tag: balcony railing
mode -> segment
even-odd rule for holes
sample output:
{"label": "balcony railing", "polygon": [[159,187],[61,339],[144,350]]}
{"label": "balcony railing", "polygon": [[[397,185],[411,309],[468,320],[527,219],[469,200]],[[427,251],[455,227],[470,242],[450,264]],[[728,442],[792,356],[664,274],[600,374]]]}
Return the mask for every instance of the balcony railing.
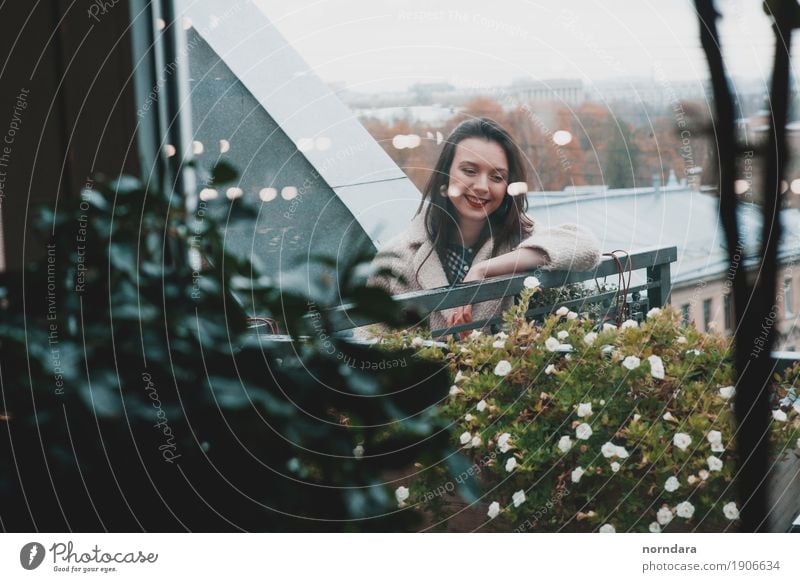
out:
{"label": "balcony railing", "polygon": [[[610,277],[617,277],[620,273],[619,264],[611,257],[605,257],[595,269],[583,272],[571,271],[547,271],[539,269],[533,271],[450,287],[412,292],[393,296],[402,308],[425,313],[517,295],[522,291],[524,279],[532,275],[538,278],[542,288],[554,288],[573,283],[578,283]],[[650,307],[663,306],[668,302],[671,284],[670,275],[670,264],[677,260],[677,247],[669,247],[644,249],[620,258],[626,279],[630,276],[632,281],[643,279],[636,275],[636,271],[646,271],[644,282],[630,285],[627,290],[628,294],[646,294]],[[351,314],[352,305],[344,305],[330,311],[333,332],[376,323],[374,319],[355,316]],[[558,304],[570,307],[613,301],[619,292],[615,290],[585,296]],[[431,330],[434,336],[464,331],[499,323],[503,320],[498,316],[488,320],[479,320],[445,329]],[[555,306],[532,308],[527,313],[529,319],[549,313]]]}

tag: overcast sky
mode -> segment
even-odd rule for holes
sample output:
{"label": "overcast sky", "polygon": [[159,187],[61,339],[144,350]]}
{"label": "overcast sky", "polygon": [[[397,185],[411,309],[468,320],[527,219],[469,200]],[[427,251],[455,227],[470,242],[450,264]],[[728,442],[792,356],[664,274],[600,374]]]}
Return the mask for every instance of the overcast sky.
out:
{"label": "overcast sky", "polygon": [[[660,69],[669,80],[705,79],[707,71],[698,40],[698,26],[691,1],[681,0],[446,0],[254,0],[326,82],[346,82],[353,90],[374,91],[401,89],[415,82],[447,81],[462,86],[506,84],[516,77],[534,76],[542,79],[579,78],[589,82],[616,77],[652,77]],[[769,19],[762,13],[760,0],[729,0],[716,2],[723,14],[721,29],[732,75],[742,78],[766,80],[774,48]]]}

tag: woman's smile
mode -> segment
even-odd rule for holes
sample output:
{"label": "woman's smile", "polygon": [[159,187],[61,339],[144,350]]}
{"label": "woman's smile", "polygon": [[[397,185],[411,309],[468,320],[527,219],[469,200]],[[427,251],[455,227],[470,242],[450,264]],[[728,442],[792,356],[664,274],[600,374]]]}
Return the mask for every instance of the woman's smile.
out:
{"label": "woman's smile", "polygon": [[450,178],[447,193],[458,216],[459,225],[463,228],[469,223],[480,229],[485,220],[501,206],[506,195],[508,175],[508,159],[501,145],[493,141],[472,137],[458,143],[449,174]]}

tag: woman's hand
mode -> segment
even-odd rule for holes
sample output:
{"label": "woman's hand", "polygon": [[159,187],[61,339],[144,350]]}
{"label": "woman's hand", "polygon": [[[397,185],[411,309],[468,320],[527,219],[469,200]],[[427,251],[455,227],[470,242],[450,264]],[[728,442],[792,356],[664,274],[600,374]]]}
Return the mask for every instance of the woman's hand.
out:
{"label": "woman's hand", "polygon": [[487,277],[487,261],[481,261],[473,264],[470,268],[467,274],[462,281],[462,283],[466,283],[480,281]]}
{"label": "woman's hand", "polygon": [[[472,305],[467,305],[453,308],[447,319],[448,327],[452,327],[463,324],[470,323],[473,321],[472,312]],[[462,340],[469,336],[471,332],[466,330],[459,332],[459,336]]]}

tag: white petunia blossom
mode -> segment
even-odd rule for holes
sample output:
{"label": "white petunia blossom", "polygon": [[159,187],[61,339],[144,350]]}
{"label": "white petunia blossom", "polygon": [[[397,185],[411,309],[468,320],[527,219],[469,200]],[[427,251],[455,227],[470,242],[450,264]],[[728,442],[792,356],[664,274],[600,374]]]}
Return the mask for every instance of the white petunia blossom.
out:
{"label": "white petunia blossom", "polygon": [[648,319],[652,317],[657,316],[661,314],[661,309],[657,307],[653,307],[648,311],[646,315]]}
{"label": "white petunia blossom", "polygon": [[725,448],[722,442],[716,442],[711,444],[711,451],[714,452],[724,452]]}
{"label": "white petunia blossom", "polygon": [[722,432],[715,430],[711,430],[707,435],[707,439],[710,444],[719,443],[722,441]]}
{"label": "white petunia blossom", "polygon": [[506,461],[505,468],[506,472],[511,472],[515,469],[517,465],[517,461],[515,457],[511,457]]}
{"label": "white petunia blossom", "polygon": [[584,475],[585,471],[581,466],[579,466],[571,472],[571,481],[574,483],[578,483],[582,477]]}
{"label": "white petunia blossom", "polygon": [[669,524],[673,520],[674,516],[671,510],[667,506],[663,506],[658,510],[656,518],[658,523],[663,526]]}
{"label": "white petunia blossom", "polygon": [[507,339],[509,336],[505,332],[501,331],[494,336],[500,339]]}
{"label": "white petunia blossom", "polygon": [[787,415],[783,410],[777,409],[772,411],[772,415],[775,421],[780,422],[786,422],[787,420]]}
{"label": "white petunia blossom", "polygon": [[739,519],[739,511],[735,502],[732,501],[725,504],[722,509],[724,514],[727,519],[731,520],[735,520]]}
{"label": "white petunia blossom", "polygon": [[504,453],[509,451],[511,447],[510,441],[511,437],[510,433],[502,433],[498,438],[497,443],[500,451]]}
{"label": "white petunia blossom", "polygon": [[567,338],[569,336],[569,332],[565,330],[562,330],[557,333],[557,337],[559,340],[563,340]]}
{"label": "white petunia blossom", "polygon": [[455,396],[458,394],[464,392],[455,385],[452,385],[449,392],[450,396]]}
{"label": "white petunia blossom", "polygon": [[553,364],[549,364],[545,369],[545,374],[549,375],[553,373],[556,369],[555,365]]}
{"label": "white petunia blossom", "polygon": [[727,386],[719,389],[719,395],[726,399],[731,399],[735,394],[735,386]]}
{"label": "white petunia blossom", "polygon": [[492,347],[496,349],[501,349],[505,348],[506,342],[502,339],[498,339],[492,343]]}
{"label": "white petunia blossom", "polygon": [[558,340],[557,339],[552,337],[548,337],[545,341],[544,343],[547,350],[552,352],[556,350],[560,344]]}
{"label": "white petunia blossom", "polygon": [[481,400],[477,403],[476,407],[476,411],[482,412],[486,409],[487,405],[486,401],[485,400]]}
{"label": "white petunia blossom", "polygon": [[482,445],[482,440],[480,436],[476,435],[472,439],[471,443],[472,447],[476,448]]}
{"label": "white petunia blossom", "polygon": [[670,476],[666,481],[664,485],[664,489],[668,492],[674,492],[680,487],[680,483],[678,479],[674,476]]}
{"label": "white petunia blossom", "polygon": [[650,533],[661,533],[661,527],[658,522],[651,522],[648,528]]}
{"label": "white petunia blossom", "polygon": [[599,528],[599,533],[616,533],[616,531],[613,525],[606,523]]}
{"label": "white petunia blossom", "polygon": [[459,370],[456,375],[454,381],[455,384],[457,384],[461,381],[463,381],[467,379],[467,377],[463,372]]}
{"label": "white petunia blossom", "polygon": [[512,501],[515,507],[519,507],[523,503],[525,502],[526,498],[524,490],[517,490],[512,496]]}
{"label": "white petunia blossom", "polygon": [[422,346],[424,341],[421,337],[415,337],[411,342],[411,346],[413,347],[417,347],[417,348]]}
{"label": "white petunia blossom", "polygon": [[578,318],[578,313],[577,313],[573,311],[569,311],[566,316],[567,319],[569,320],[573,320]]}
{"label": "white petunia blossom", "polygon": [[471,433],[469,432],[465,432],[463,433],[462,433],[459,440],[462,445],[465,445],[471,441],[472,437]]}
{"label": "white petunia blossom", "polygon": [[676,433],[673,438],[673,444],[681,450],[686,450],[692,441],[690,436],[685,433]]}
{"label": "white petunia blossom", "polygon": [[680,336],[676,339],[676,343],[681,344],[686,344],[687,342],[686,338],[684,336]]}
{"label": "white petunia blossom", "polygon": [[583,340],[586,345],[592,345],[596,339],[597,337],[597,333],[593,332],[589,332],[584,336]]}
{"label": "white petunia blossom", "polygon": [[699,481],[698,477],[694,475],[690,475],[687,479],[688,484],[693,485]]}
{"label": "white petunia blossom", "polygon": [[405,501],[409,498],[410,492],[408,488],[404,486],[399,486],[395,492],[395,496],[399,506],[403,506]]}
{"label": "white petunia blossom", "polygon": [[629,457],[629,454],[626,449],[622,446],[617,446],[616,449],[616,454],[619,458],[624,459]]}
{"label": "white petunia blossom", "polygon": [[563,453],[567,452],[573,447],[573,442],[569,436],[565,435],[559,439],[558,444],[558,449]]}
{"label": "white petunia blossom", "polygon": [[610,458],[616,456],[617,450],[617,446],[610,442],[605,442],[601,448],[601,452],[605,458]]}
{"label": "white petunia blossom", "polygon": [[494,370],[494,374],[502,377],[506,375],[511,372],[512,368],[511,363],[506,360],[499,361]]}
{"label": "white petunia blossom", "polygon": [[470,333],[469,338],[472,339],[477,339],[481,337],[482,336],[482,332],[478,330],[474,330]]}
{"label": "white petunia blossom", "polygon": [[710,475],[709,471],[705,469],[700,469],[702,470],[698,471],[698,476],[699,476],[701,480],[707,480]]}
{"label": "white petunia blossom", "polygon": [[464,415],[464,420],[468,422],[472,421],[474,417],[469,413],[468,413]]}
{"label": "white petunia blossom", "polygon": [[710,456],[706,459],[708,464],[710,471],[720,471],[723,467],[723,461],[715,456]]}
{"label": "white petunia blossom", "polygon": [[569,311],[569,310],[566,306],[562,306],[554,313],[559,316],[566,316]]}
{"label": "white petunia blossom", "polygon": [[500,512],[500,506],[498,502],[494,500],[489,506],[488,510],[487,515],[490,519],[494,519]]}
{"label": "white petunia blossom", "polygon": [[609,331],[613,330],[615,331],[618,329],[616,325],[608,323],[604,323],[602,329],[604,331]]}
{"label": "white petunia blossom", "polygon": [[577,410],[577,416],[583,418],[593,415],[592,406],[592,402],[587,402],[585,403],[579,403]]}
{"label": "white petunia blossom", "polygon": [[686,354],[692,354],[696,356],[699,356],[701,353],[702,352],[698,349],[691,349],[686,351]]}
{"label": "white petunia blossom", "polygon": [[356,459],[362,459],[365,451],[363,445],[358,444],[353,450],[353,454]]}
{"label": "white petunia blossom", "polygon": [[530,289],[535,289],[540,286],[540,282],[538,278],[534,276],[527,276],[523,281],[523,287]]}
{"label": "white petunia blossom", "polygon": [[620,470],[621,466],[619,462],[615,461],[610,464],[610,465],[612,472],[616,473],[617,472]]}
{"label": "white petunia blossom", "polygon": [[794,402],[792,407],[796,413],[800,414],[800,399],[796,399]]}
{"label": "white petunia blossom", "polygon": [[625,358],[622,363],[623,367],[627,368],[629,370],[637,369],[640,365],[640,360],[637,356],[630,355]]}
{"label": "white petunia blossom", "polygon": [[628,319],[621,324],[620,329],[622,330],[630,328],[638,328],[639,324],[634,320]]}
{"label": "white petunia blossom", "polygon": [[591,436],[593,431],[590,425],[586,423],[581,423],[576,429],[576,438],[582,440],[588,440]]}
{"label": "white petunia blossom", "polygon": [[669,411],[664,414],[662,418],[666,421],[677,422],[677,419],[673,416],[671,412],[670,413]]}
{"label": "white petunia blossom", "polygon": [[676,506],[676,515],[682,518],[689,519],[694,515],[695,508],[689,501],[685,501],[680,503]]}
{"label": "white petunia blossom", "polygon": [[651,373],[652,377],[659,379],[664,379],[665,373],[663,362],[659,356],[655,355],[648,356],[648,361],[650,365]]}

